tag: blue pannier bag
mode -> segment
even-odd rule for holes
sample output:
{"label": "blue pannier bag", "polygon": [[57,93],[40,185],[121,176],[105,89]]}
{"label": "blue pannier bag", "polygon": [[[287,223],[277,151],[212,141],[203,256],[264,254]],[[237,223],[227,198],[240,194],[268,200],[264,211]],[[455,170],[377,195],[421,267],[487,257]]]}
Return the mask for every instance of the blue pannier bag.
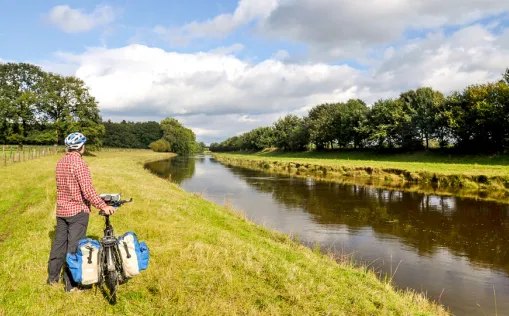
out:
{"label": "blue pannier bag", "polygon": [[122,236],[118,238],[119,242],[118,246],[121,254],[123,269],[127,277],[132,277],[138,275],[142,271],[147,269],[149,261],[149,249],[145,242],[139,242],[137,237],[134,232],[129,231]]}
{"label": "blue pannier bag", "polygon": [[90,238],[87,238],[79,240],[77,249],[75,254],[67,253],[66,260],[74,281],[86,285],[97,283],[99,279],[100,273],[99,252],[100,254],[101,245],[99,241]]}

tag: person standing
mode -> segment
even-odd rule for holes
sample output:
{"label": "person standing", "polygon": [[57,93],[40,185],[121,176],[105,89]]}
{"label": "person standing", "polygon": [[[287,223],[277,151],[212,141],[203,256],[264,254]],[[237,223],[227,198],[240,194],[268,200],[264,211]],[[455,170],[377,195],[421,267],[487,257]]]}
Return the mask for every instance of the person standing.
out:
{"label": "person standing", "polygon": [[85,149],[86,137],[78,132],[67,135],[65,141],[67,152],[57,163],[56,168],[56,180],[57,194],[55,240],[52,245],[48,262],[48,277],[47,284],[59,283],[62,267],[64,267],[65,292],[74,291],[77,287],[77,283],[72,279],[72,275],[66,264],[66,253],[76,253],[79,240],[85,238],[92,205],[110,215],[115,213],[114,207],[107,205],[96,192],[92,184],[89,168],[82,158]]}

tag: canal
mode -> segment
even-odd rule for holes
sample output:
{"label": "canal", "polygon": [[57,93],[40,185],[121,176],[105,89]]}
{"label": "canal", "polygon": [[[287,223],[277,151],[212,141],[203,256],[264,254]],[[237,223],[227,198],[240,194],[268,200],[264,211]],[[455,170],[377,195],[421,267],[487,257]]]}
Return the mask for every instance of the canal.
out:
{"label": "canal", "polygon": [[471,199],[406,192],[362,186],[320,182],[309,179],[295,178],[236,167],[228,167],[214,160],[212,156],[200,155],[191,158],[179,157],[150,163],[146,166],[155,173],[176,183],[186,191],[200,193],[205,198],[219,204],[228,203],[235,209],[243,212],[256,223],[281,232],[296,235],[300,241],[309,246],[318,243],[324,251],[332,251],[340,255],[351,255],[357,263],[367,265],[381,275],[393,275],[393,284],[400,288],[411,288],[450,308],[455,315],[509,315],[509,205],[479,201]]}

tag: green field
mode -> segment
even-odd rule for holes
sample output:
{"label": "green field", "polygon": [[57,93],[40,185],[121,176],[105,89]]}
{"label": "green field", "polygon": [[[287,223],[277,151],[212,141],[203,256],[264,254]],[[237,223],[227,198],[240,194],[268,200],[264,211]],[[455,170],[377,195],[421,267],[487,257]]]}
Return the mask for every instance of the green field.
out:
{"label": "green field", "polygon": [[470,176],[475,175],[498,176],[509,176],[509,156],[502,156],[498,155],[492,156],[474,155],[476,156],[460,155],[447,155],[429,152],[420,152],[404,154],[379,154],[371,152],[305,152],[293,153],[274,151],[269,151],[252,154],[230,153],[221,153],[221,155],[247,159],[309,163],[334,166],[355,167],[367,167],[385,169],[396,169],[407,170],[413,172],[425,172],[449,175],[453,174]]}
{"label": "green field", "polygon": [[[159,178],[143,169],[143,162],[168,157],[168,154],[156,154],[146,150],[126,153],[101,152],[95,157],[84,157],[90,166],[94,184],[99,192],[122,192],[124,198],[133,197],[134,202],[118,210],[111,220],[118,235],[132,229],[150,248],[151,256],[149,268],[118,289],[118,305],[110,306],[99,291],[92,290],[75,293],[64,293],[61,286],[50,287],[45,284],[47,261],[55,226],[55,166],[58,156],[50,156],[0,168],[0,247],[0,315],[55,315],[60,314],[105,315],[290,315],[445,315],[445,310],[414,293],[397,291],[387,282],[380,282],[374,273],[353,266],[347,262],[338,263],[330,257],[313,251],[293,241],[289,237],[255,225],[228,208],[211,203],[194,194],[186,193],[171,182]],[[87,234],[97,239],[102,233],[103,219],[94,211]]]}

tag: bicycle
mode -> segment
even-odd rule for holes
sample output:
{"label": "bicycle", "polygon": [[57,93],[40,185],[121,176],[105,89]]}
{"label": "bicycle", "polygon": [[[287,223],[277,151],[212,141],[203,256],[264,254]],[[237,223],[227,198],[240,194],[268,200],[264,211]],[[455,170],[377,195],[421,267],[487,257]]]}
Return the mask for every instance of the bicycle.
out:
{"label": "bicycle", "polygon": [[[115,236],[113,227],[110,221],[109,215],[104,213],[104,211],[100,211],[99,215],[105,216],[105,223],[104,236],[101,240],[101,250],[99,256],[99,263],[101,266],[101,271],[98,283],[99,288],[103,289],[103,281],[106,281],[106,286],[109,291],[109,300],[110,304],[115,305],[117,301],[116,289],[118,285],[125,283],[128,280],[123,269],[122,260],[118,244],[118,240]],[[116,209],[126,203],[132,202],[132,198],[129,200],[120,200],[120,194],[101,194],[100,196],[106,204],[112,206]]]}

